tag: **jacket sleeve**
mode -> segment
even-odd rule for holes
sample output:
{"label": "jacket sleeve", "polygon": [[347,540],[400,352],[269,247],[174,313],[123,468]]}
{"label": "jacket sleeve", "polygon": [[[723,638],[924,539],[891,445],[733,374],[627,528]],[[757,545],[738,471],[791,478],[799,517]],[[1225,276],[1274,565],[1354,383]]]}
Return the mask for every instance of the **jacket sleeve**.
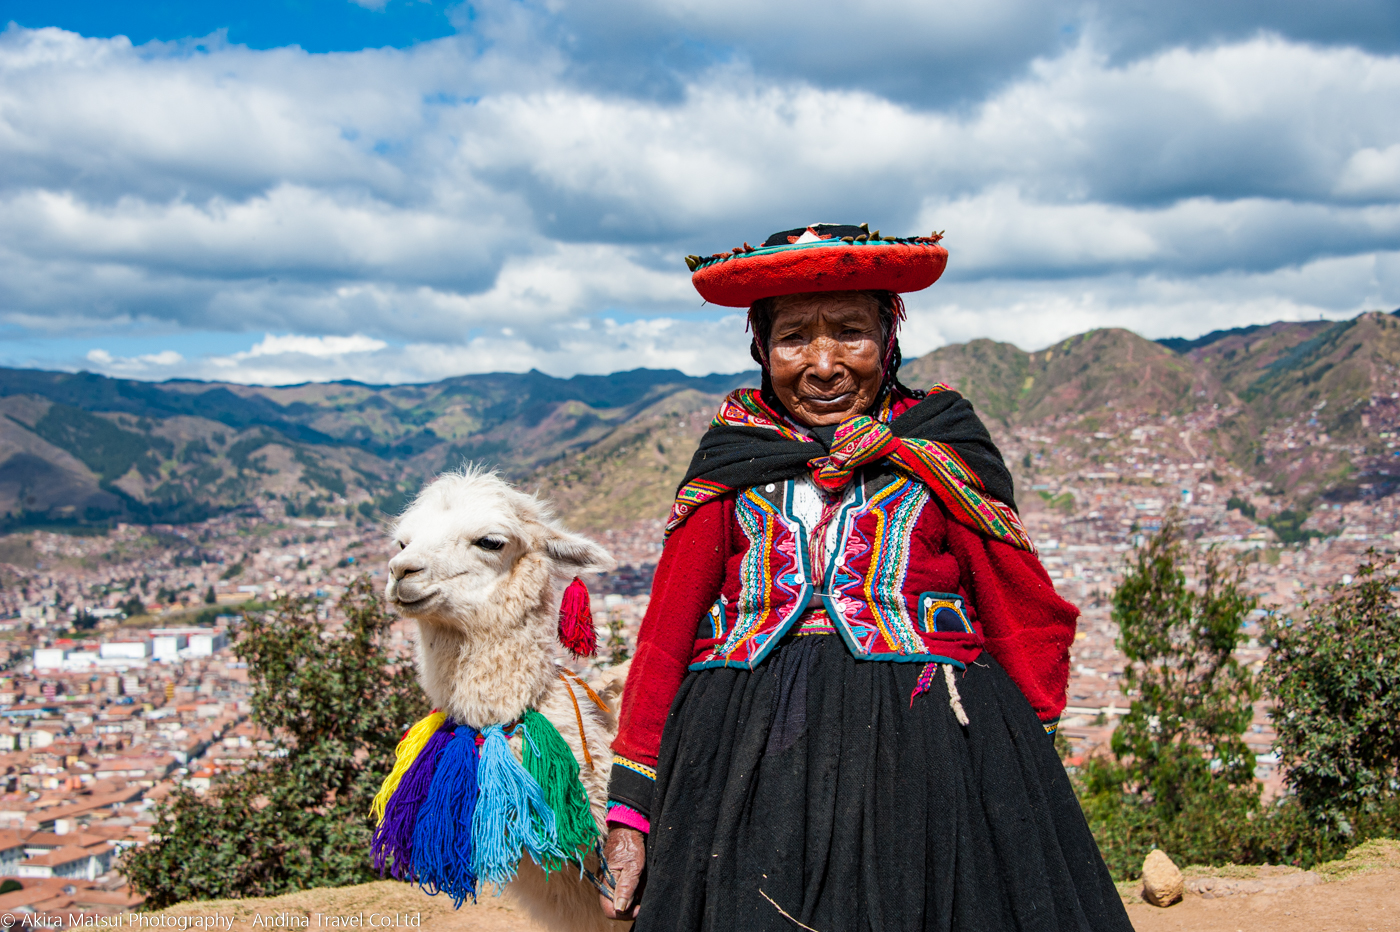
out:
{"label": "jacket sleeve", "polygon": [[613,744],[614,757],[609,790],[611,801],[648,817],[662,732],[672,703],[690,664],[699,623],[720,596],[729,548],[729,526],[732,522],[732,498],[726,497],[703,504],[667,539],[654,578],[650,601],[639,631],[638,641],[622,697],[619,730]]}
{"label": "jacket sleeve", "polygon": [[1070,662],[1069,649],[1074,640],[1079,609],[1059,596],[1037,555],[985,537],[953,521],[948,521],[948,545],[960,562],[966,589],[972,596],[987,648],[1026,697],[1048,731],[1053,731],[1065,706]]}

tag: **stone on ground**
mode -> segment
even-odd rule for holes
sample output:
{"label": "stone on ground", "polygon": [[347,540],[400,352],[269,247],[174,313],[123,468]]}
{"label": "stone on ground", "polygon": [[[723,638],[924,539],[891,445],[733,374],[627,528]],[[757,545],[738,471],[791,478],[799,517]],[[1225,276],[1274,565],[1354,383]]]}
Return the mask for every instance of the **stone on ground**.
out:
{"label": "stone on ground", "polygon": [[1149,904],[1160,907],[1168,907],[1182,900],[1184,893],[1184,876],[1167,854],[1159,849],[1153,849],[1145,858],[1142,871],[1143,887],[1142,898]]}

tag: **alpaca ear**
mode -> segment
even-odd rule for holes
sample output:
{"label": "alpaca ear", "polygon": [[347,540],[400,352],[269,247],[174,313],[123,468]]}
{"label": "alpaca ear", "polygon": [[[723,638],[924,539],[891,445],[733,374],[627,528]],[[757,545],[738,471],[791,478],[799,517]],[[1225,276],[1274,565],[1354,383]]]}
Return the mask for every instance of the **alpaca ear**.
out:
{"label": "alpaca ear", "polygon": [[588,538],[562,531],[555,530],[550,538],[546,541],[545,548],[550,557],[573,573],[604,571],[614,568],[615,562],[608,551]]}

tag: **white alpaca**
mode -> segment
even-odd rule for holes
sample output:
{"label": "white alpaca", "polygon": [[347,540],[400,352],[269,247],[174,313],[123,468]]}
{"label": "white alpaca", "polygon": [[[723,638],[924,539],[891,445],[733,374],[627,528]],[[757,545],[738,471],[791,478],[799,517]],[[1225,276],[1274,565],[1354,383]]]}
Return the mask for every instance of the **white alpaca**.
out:
{"label": "white alpaca", "polygon": [[[579,573],[610,569],[614,563],[608,552],[592,541],[561,528],[544,502],[517,490],[490,472],[471,469],[441,476],[422,491],[394,527],[394,540],[402,550],[390,560],[386,597],[401,613],[418,621],[417,661],[421,684],[433,705],[456,721],[479,729],[516,720],[530,707],[551,721],[574,752],[598,828],[603,831],[615,722],[609,710],[599,708],[584,688],[561,676],[559,662],[566,655],[556,636],[563,585]],[[594,886],[567,868],[548,876],[526,855],[516,878],[506,888],[538,923],[557,930],[622,930],[631,925],[603,918]],[[596,856],[585,863],[597,875]],[[518,737],[510,745],[520,755]]]}

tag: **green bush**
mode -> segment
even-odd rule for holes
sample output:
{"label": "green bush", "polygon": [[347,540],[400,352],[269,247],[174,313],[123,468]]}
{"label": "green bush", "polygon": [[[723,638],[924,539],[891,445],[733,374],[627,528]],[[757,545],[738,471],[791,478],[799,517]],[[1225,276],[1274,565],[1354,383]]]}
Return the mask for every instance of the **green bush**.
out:
{"label": "green bush", "polygon": [[1394,558],[1380,559],[1372,550],[1351,584],[1331,587],[1329,600],[1305,604],[1302,619],[1271,619],[1264,628],[1271,648],[1263,673],[1277,704],[1274,719],[1278,735],[1275,746],[1287,775],[1287,783],[1314,820],[1345,835],[1355,834],[1358,815],[1368,822],[1395,809],[1400,793],[1400,645],[1400,614],[1394,589]]}
{"label": "green bush", "polygon": [[[1203,863],[1235,859],[1240,853],[1235,827],[1258,810],[1259,789],[1254,777],[1254,758],[1243,739],[1259,692],[1248,671],[1234,657],[1242,623],[1257,603],[1244,590],[1244,567],[1227,565],[1214,549],[1195,561],[1188,556],[1179,519],[1170,516],[1140,551],[1113,596],[1112,616],[1119,628],[1118,646],[1127,658],[1123,688],[1131,697],[1130,707],[1112,736],[1112,757],[1091,757],[1080,774],[1081,799],[1114,876],[1132,876],[1151,847],[1163,847],[1176,857]],[[1197,583],[1188,586],[1185,569],[1191,566]]]}
{"label": "green bush", "polygon": [[254,720],[278,739],[282,755],[266,757],[261,767],[215,783],[206,797],[182,787],[158,807],[151,843],[128,854],[120,866],[134,888],[147,895],[147,907],[161,908],[183,900],[272,896],[308,887],[353,884],[374,879],[367,850],[372,830],[368,811],[403,729],[428,711],[409,659],[387,651],[387,634],[393,619],[383,609],[367,576],[353,583],[339,603],[345,630],[333,634],[317,619],[314,600],[280,600],[264,614],[248,610],[235,653],[248,664]]}
{"label": "green bush", "polygon": [[[1256,603],[1245,591],[1242,568],[1228,569],[1214,551],[1192,561],[1182,541],[1180,524],[1170,519],[1138,554],[1113,597],[1113,616],[1120,628],[1118,645],[1130,661],[1123,680],[1133,702],[1113,737],[1111,757],[1092,757],[1073,776],[1085,812],[1111,872],[1119,880],[1137,877],[1145,854],[1159,846],[1181,864],[1291,864],[1306,868],[1339,857],[1364,839],[1395,836],[1400,828],[1400,729],[1400,616],[1385,565],[1364,564],[1354,586],[1333,588],[1329,602],[1305,605],[1305,620],[1267,619],[1263,628],[1273,647],[1261,678],[1272,699],[1279,737],[1275,744],[1292,793],[1263,804],[1249,751],[1242,738],[1260,689],[1233,657],[1243,621]],[[1187,586],[1186,566],[1192,567],[1195,585]]]}

